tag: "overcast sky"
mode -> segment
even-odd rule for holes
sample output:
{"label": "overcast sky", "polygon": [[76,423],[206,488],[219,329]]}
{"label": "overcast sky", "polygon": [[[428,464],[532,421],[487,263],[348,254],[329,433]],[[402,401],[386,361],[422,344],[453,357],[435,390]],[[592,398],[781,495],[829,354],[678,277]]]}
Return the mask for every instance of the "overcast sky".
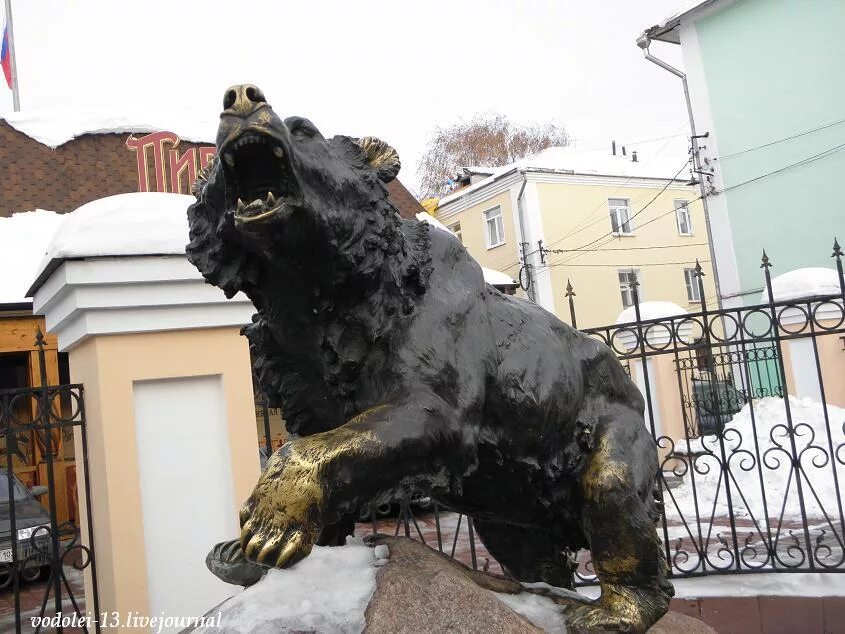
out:
{"label": "overcast sky", "polygon": [[[376,135],[397,147],[404,166],[399,178],[414,188],[416,166],[432,129],[481,112],[501,112],[520,122],[554,120],[565,125],[582,148],[609,147],[610,139],[625,143],[687,132],[686,115],[680,80],[645,60],[634,42],[639,33],[689,3],[682,0],[558,0],[374,2],[361,0],[327,1],[101,0],[12,0],[22,109],[72,108],[117,110],[129,103],[212,114],[220,110],[224,89],[232,83],[257,83],[279,114],[309,116],[325,134]],[[686,142],[679,138],[638,147],[643,158],[656,152],[683,160]],[[681,67],[679,47],[661,44],[651,52]],[[11,94],[0,83],[0,113],[12,111]]]}

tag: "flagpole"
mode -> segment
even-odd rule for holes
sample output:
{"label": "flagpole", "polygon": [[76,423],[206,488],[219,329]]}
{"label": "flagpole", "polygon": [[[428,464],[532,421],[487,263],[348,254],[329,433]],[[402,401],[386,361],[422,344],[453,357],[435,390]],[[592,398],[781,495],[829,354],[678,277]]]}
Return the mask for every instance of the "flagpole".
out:
{"label": "flagpole", "polygon": [[6,20],[8,31],[8,41],[12,84],[13,106],[15,112],[20,112],[20,107],[18,85],[18,80],[16,68],[16,60],[14,43],[12,15],[11,0],[5,0],[5,8]]}

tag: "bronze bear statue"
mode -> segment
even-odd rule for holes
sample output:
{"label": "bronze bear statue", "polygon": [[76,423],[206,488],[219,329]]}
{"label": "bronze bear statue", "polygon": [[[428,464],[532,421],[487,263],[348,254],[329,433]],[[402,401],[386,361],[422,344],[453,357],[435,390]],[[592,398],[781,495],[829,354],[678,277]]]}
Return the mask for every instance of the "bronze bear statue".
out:
{"label": "bronze bear statue", "polygon": [[572,586],[572,552],[589,546],[602,591],[600,599],[567,608],[567,622],[573,626],[643,632],[666,612],[673,591],[654,524],[660,515],[654,489],[658,463],[655,444],[643,421],[643,399],[610,350],[529,301],[502,294],[484,282],[481,269],[457,239],[422,222],[400,219],[385,186],[400,170],[397,152],[376,138],[324,137],[311,122],[298,116],[280,120],[257,87],[243,84],[226,90],[217,139],[217,155],[193,188],[197,200],[188,210],[190,229],[189,259],[209,281],[230,296],[244,291],[258,311],[246,329],[261,388],[282,411],[292,439],[272,456],[240,514],[242,550],[248,561],[284,568],[307,556],[321,535],[371,501],[389,499],[411,488],[425,492],[447,507],[472,516],[479,537],[508,574],[519,580]]}

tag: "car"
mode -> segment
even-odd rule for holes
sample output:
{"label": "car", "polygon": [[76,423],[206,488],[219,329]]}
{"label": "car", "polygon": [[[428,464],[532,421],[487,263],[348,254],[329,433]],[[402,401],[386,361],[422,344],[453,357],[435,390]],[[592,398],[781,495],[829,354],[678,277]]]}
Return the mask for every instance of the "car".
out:
{"label": "car", "polygon": [[50,532],[50,515],[36,498],[47,493],[47,487],[36,486],[29,489],[13,474],[10,478],[7,470],[0,468],[0,589],[8,587],[12,581],[10,570],[12,563],[11,508],[9,502],[9,487],[11,483],[17,536],[17,563],[20,576],[24,579],[30,581],[43,577],[49,572]]}

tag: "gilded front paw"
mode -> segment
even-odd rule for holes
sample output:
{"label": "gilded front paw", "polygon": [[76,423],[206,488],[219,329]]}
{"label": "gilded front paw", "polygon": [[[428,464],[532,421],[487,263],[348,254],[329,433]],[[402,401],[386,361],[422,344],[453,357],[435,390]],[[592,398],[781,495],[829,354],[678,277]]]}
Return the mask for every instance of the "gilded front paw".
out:
{"label": "gilded front paw", "polygon": [[324,495],[320,479],[320,454],[311,447],[297,448],[298,441],[292,441],[271,457],[254,490],[240,512],[241,534],[240,539],[245,558],[261,565],[280,568],[292,565],[309,554],[320,533],[320,518]]}
{"label": "gilded front paw", "polygon": [[611,584],[602,585],[602,595],[596,602],[586,605],[573,605],[565,610],[565,621],[570,631],[611,631],[641,633],[646,631],[668,611],[669,598],[661,592],[653,592],[634,587]]}

